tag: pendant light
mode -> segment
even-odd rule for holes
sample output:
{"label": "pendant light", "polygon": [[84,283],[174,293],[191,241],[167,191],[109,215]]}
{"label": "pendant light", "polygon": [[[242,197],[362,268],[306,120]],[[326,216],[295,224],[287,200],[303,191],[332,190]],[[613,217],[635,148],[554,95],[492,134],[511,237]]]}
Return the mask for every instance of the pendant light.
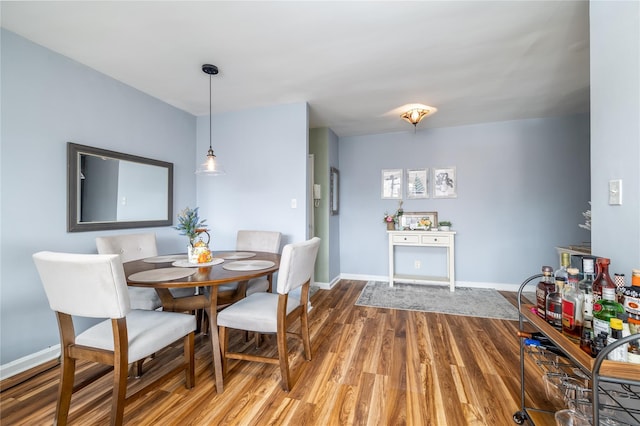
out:
{"label": "pendant light", "polygon": [[203,72],[209,75],[209,148],[206,161],[197,168],[196,174],[211,176],[223,175],[225,173],[220,166],[212,149],[212,125],[211,80],[212,76],[218,74],[218,67],[210,64],[205,64],[201,66]]}

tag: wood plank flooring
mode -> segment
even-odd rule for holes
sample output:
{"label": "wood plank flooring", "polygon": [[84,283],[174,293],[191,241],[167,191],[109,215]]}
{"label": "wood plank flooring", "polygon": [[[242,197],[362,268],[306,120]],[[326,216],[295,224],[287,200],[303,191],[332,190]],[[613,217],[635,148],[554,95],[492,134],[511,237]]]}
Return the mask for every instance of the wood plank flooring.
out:
{"label": "wood plank flooring", "polygon": [[[513,425],[512,415],[520,409],[518,322],[354,306],[366,282],[342,280],[330,291],[321,290],[313,295],[310,322],[313,358],[311,362],[304,361],[301,342],[292,336],[289,340],[292,375],[295,384],[289,394],[281,390],[278,366],[236,361],[230,361],[224,394],[215,393],[209,343],[206,336],[196,336],[196,386],[190,390],[184,389],[184,375],[174,376],[149,393],[138,396],[125,407],[124,423],[132,425],[469,425]],[[59,372],[57,366],[0,393],[0,425],[40,425],[53,424]],[[111,374],[98,381],[78,391],[72,398],[69,422],[73,425],[108,425],[112,389]],[[173,365],[172,360],[180,357],[183,348],[178,344],[145,363],[143,379],[130,379],[129,394]],[[527,359],[527,406],[555,409],[546,398],[540,372],[532,362]],[[275,354],[275,339],[267,338],[258,350],[244,341],[241,332],[231,335],[232,345],[265,354]],[[96,371],[96,367],[80,362],[76,383]],[[536,420],[537,425],[554,425],[552,417],[544,416]]]}

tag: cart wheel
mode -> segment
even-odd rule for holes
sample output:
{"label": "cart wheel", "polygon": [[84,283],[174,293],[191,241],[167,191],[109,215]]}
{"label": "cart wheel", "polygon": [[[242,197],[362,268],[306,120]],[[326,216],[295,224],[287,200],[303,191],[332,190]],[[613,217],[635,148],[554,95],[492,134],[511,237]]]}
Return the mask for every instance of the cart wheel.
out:
{"label": "cart wheel", "polygon": [[524,423],[526,419],[526,415],[521,411],[520,411],[513,414],[513,419],[515,423],[520,425]]}

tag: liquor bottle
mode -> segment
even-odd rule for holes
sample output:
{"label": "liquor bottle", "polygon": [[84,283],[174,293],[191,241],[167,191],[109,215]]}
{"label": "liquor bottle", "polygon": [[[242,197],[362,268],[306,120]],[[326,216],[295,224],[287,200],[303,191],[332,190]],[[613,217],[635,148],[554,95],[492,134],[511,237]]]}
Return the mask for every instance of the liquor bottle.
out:
{"label": "liquor bottle", "polygon": [[625,278],[625,274],[615,273],[613,279],[613,281],[616,287],[617,300],[619,303],[624,304],[624,300]]}
{"label": "liquor bottle", "polygon": [[640,270],[634,269],[632,271],[632,275],[631,286],[623,288],[623,293],[624,301],[622,302],[626,312],[633,315],[638,316],[640,315]]}
{"label": "liquor bottle", "polygon": [[592,291],[594,276],[595,278],[594,258],[583,257],[582,262],[583,275],[584,277],[578,284],[578,290],[584,294],[583,315],[583,330],[580,342],[580,346],[582,350],[591,355],[591,349],[593,338],[593,330],[592,326],[593,314],[593,291]]}
{"label": "liquor bottle", "polygon": [[561,292],[558,286],[556,280],[556,285],[554,291],[548,294],[546,300],[546,321],[556,329],[559,331],[562,331],[562,299]]}
{"label": "liquor bottle", "polygon": [[541,280],[538,284],[536,288],[537,313],[541,318],[546,320],[546,301],[547,295],[555,290],[555,284],[553,276],[553,271],[552,267],[548,266],[543,266],[542,269],[543,276]]}
{"label": "liquor bottle", "polygon": [[567,270],[570,264],[570,254],[567,252],[561,252],[561,263],[560,268],[555,271],[554,275],[556,283],[556,287],[559,288],[559,292],[562,293],[564,285],[566,284],[568,278],[568,274]]}
{"label": "liquor bottle", "polygon": [[607,287],[613,288],[615,293],[616,287],[609,274],[609,269],[610,259],[606,258],[597,258],[596,263],[598,271],[595,279],[593,285],[593,291],[594,303],[601,299],[603,296],[602,288]]}
{"label": "liquor bottle", "polygon": [[624,307],[615,300],[616,296],[615,288],[609,287],[602,287],[603,294],[603,298],[595,302],[593,306],[593,332],[595,337],[603,333],[608,337],[610,334],[610,318],[616,318],[618,313],[624,313]]}
{"label": "liquor bottle", "polygon": [[574,342],[579,343],[582,336],[583,322],[583,311],[584,297],[583,293],[578,290],[578,284],[579,270],[576,268],[568,268],[568,280],[562,293],[562,334]]}
{"label": "liquor bottle", "polygon": [[[607,340],[607,345],[613,344],[619,339],[623,338],[623,321],[618,318],[610,318],[610,326],[611,332]],[[611,351],[608,355],[608,359],[610,360],[626,362],[628,361],[628,344],[624,344],[617,347]]]}
{"label": "liquor bottle", "polygon": [[631,283],[631,287],[625,287],[623,293],[623,306],[628,316],[628,323],[630,331],[630,334],[638,334],[639,339],[630,342],[629,348],[628,361],[634,363],[639,363],[640,365],[640,269],[633,269],[632,272]]}

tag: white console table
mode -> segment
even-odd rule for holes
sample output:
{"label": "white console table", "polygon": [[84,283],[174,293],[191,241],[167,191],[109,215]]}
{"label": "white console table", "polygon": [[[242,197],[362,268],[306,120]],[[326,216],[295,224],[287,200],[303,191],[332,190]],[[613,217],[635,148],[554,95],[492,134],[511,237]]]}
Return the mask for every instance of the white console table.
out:
{"label": "white console table", "polygon": [[[454,265],[455,255],[455,247],[454,242],[456,232],[448,231],[387,231],[389,242],[389,284],[392,288],[395,282],[402,282],[418,284],[448,284],[451,292],[455,291],[455,269]],[[445,248],[447,251],[447,266],[448,276],[444,277],[440,277],[416,275],[407,275],[395,274],[394,248],[397,246],[409,246],[436,247]]]}

